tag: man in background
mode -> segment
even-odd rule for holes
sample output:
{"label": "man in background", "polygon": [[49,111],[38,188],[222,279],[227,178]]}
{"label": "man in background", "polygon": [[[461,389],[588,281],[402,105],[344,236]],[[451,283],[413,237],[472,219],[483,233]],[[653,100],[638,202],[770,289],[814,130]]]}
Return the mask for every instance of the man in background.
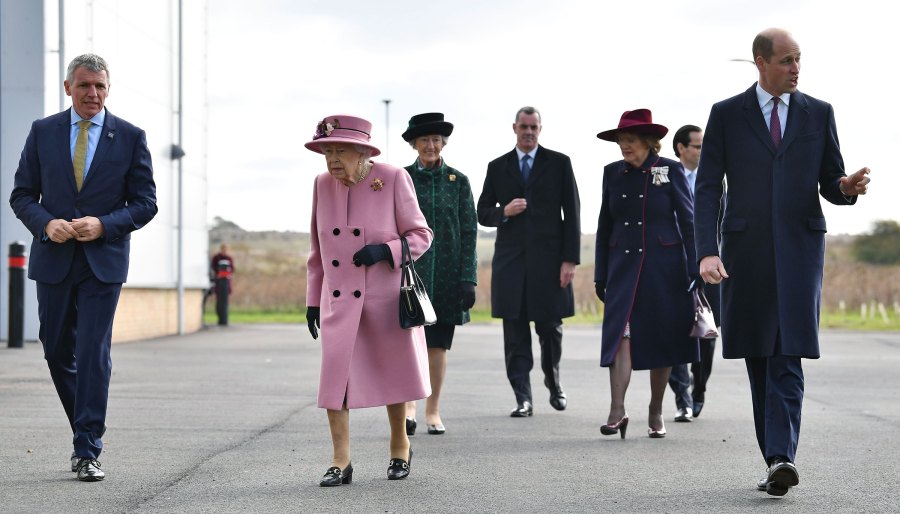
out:
{"label": "man in background", "polygon": [[[689,422],[699,415],[705,402],[706,385],[710,375],[715,353],[716,339],[700,339],[700,361],[691,364],[690,373],[686,364],[673,366],[669,380],[669,384],[675,395],[676,407],[675,422]],[[685,125],[676,132],[673,138],[673,150],[683,166],[691,191],[694,191],[701,152],[703,133],[700,127],[693,125]],[[717,326],[719,325],[720,291],[718,284],[706,284],[703,290],[711,305]]]}

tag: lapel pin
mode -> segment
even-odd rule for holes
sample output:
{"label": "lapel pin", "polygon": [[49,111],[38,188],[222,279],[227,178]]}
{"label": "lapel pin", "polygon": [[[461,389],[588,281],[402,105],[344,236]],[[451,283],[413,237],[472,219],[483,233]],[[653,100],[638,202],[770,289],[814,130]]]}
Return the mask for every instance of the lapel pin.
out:
{"label": "lapel pin", "polygon": [[114,132],[109,132],[108,131],[107,136],[109,139],[113,139],[114,137]]}
{"label": "lapel pin", "polygon": [[447,176],[450,182],[455,182],[456,180],[456,176],[455,174],[451,174]]}

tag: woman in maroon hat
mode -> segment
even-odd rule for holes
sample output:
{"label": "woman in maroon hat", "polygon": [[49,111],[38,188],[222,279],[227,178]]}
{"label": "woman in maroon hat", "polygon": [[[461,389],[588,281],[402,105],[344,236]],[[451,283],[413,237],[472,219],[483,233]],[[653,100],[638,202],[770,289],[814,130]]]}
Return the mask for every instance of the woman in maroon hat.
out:
{"label": "woman in maroon hat", "polygon": [[[476,242],[477,236],[477,217],[469,179],[457,170],[447,165],[440,154],[453,130],[453,124],[444,120],[443,113],[423,113],[411,117],[407,130],[401,135],[419,155],[416,161],[405,168],[412,178],[417,194],[420,207],[434,233],[434,241],[429,249],[416,263],[417,271],[423,280],[437,315],[437,323],[425,327],[432,391],[426,402],[425,409],[427,432],[434,435],[444,434],[445,430],[440,413],[439,402],[447,366],[447,351],[451,348],[455,327],[470,322],[469,309],[474,305],[477,276]],[[408,402],[406,425],[408,435],[414,435],[417,426],[415,402]]]}
{"label": "woman in maroon hat", "polygon": [[367,120],[345,115],[334,115],[321,120],[313,139],[304,146],[325,156],[327,171],[315,177],[310,238],[311,246],[307,264],[307,319],[310,333],[315,340],[321,334],[322,354],[318,406],[327,410],[333,446],[332,464],[319,483],[324,487],[351,483],[353,470],[350,459],[349,409],[386,406],[390,427],[390,460],[387,479],[402,479],[409,475],[412,453],[404,422],[406,402],[426,398],[430,393],[425,335],[421,326],[406,331],[399,326],[399,304],[401,237],[406,237],[412,258],[418,258],[427,250],[432,239],[432,232],[418,206],[412,181],[405,170],[385,164],[372,162],[369,158],[381,152],[369,142],[371,125]]}
{"label": "woman in maroon hat", "polygon": [[651,392],[648,420],[650,438],[663,438],[666,433],[662,413],[662,404],[671,366],[699,360],[698,339],[689,337],[692,325],[691,283],[699,276],[694,247],[692,198],[687,179],[679,162],[658,156],[660,141],[668,131],[666,127],[653,123],[650,111],[644,108],[623,113],[617,128],[598,133],[598,138],[618,144],[623,158],[604,167],[601,208],[596,239],[595,278],[596,295],[604,302],[601,366],[610,368],[611,403],[607,423],[601,427],[601,434],[610,435],[618,433],[624,439],[629,420],[624,401],[632,370],[650,370]]}

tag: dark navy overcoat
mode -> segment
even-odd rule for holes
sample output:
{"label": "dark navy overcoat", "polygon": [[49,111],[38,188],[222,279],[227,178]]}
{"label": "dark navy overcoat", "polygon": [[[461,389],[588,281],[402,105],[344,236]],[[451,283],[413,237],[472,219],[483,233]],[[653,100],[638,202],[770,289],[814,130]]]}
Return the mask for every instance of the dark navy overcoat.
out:
{"label": "dark navy overcoat", "polygon": [[[837,136],[833,109],[830,104],[798,92],[791,94],[784,136],[778,148],[774,146],[753,85],[743,93],[713,105],[705,133],[695,193],[696,211],[697,257],[720,255],[729,278],[722,282],[722,345],[724,358],[768,357],[777,354],[813,358],[819,358],[818,327],[824,258],[826,223],[818,195],[839,206],[855,203],[856,197],[845,197],[839,190],[840,180],[845,174]],[[727,181],[725,208],[721,224],[721,250],[717,243],[716,224],[724,177]]]}
{"label": "dark navy overcoat", "polygon": [[606,288],[602,334],[601,366],[610,366],[613,362],[625,329],[626,322],[630,321],[632,369],[652,369],[699,361],[698,339],[689,337],[692,324],[692,300],[688,289],[692,276],[699,275],[694,250],[692,199],[688,181],[679,162],[660,157],[652,151],[640,169],[632,168],[623,161],[615,162],[604,167],[601,208],[596,240],[595,281]]}

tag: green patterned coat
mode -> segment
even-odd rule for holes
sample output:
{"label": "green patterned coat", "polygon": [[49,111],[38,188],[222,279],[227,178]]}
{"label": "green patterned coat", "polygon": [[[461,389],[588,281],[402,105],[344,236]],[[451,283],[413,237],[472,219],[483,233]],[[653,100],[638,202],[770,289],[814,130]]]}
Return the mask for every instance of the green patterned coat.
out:
{"label": "green patterned coat", "polygon": [[405,168],[412,178],[415,187],[420,208],[425,216],[429,227],[434,231],[434,239],[429,250],[416,261],[416,270],[424,282],[435,309],[439,323],[461,325],[470,321],[469,311],[460,308],[459,282],[477,283],[477,259],[476,254],[477,220],[473,196],[468,177],[448,166],[442,158],[439,167],[430,169],[418,169],[418,161]]}

